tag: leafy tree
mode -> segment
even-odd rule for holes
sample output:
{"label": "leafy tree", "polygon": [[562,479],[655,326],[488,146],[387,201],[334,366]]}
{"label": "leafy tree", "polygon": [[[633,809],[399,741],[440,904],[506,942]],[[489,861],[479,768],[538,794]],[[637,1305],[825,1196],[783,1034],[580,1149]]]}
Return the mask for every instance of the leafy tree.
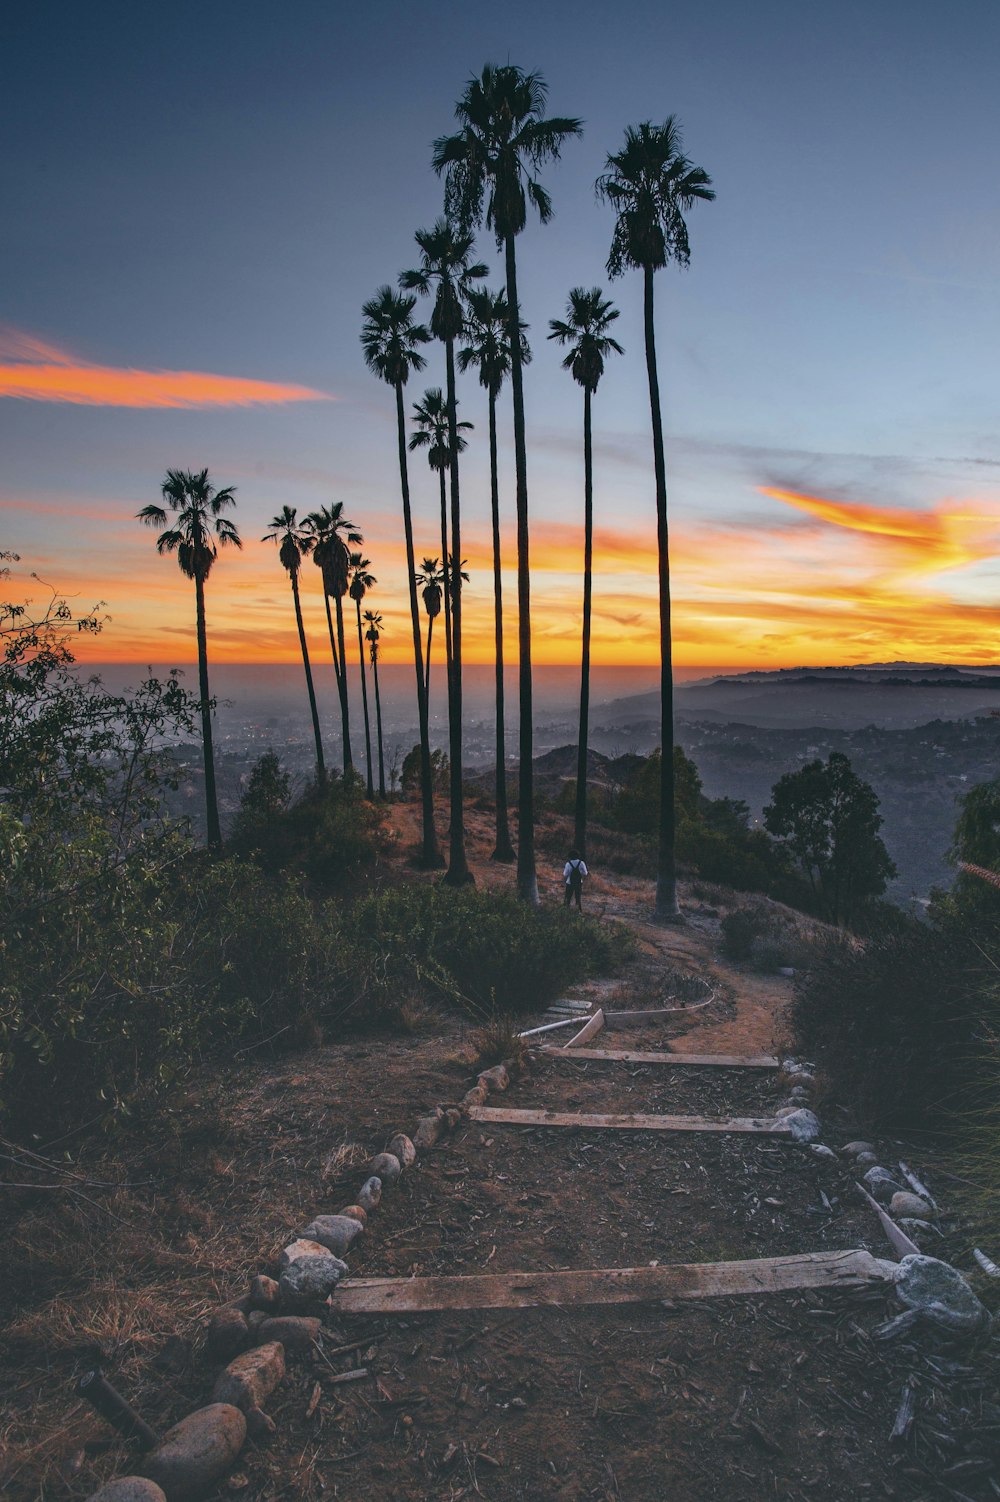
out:
{"label": "leafy tree", "polygon": [[350,556],[350,577],[349,592],[356,605],[359,654],[359,669],[361,678],[366,751],[367,791],[370,799],[374,799],[374,791],[370,725],[367,689],[367,681],[361,612],[361,602],[369,591],[377,582],[375,576],[368,572],[370,561],[359,552],[353,552]]}
{"label": "leafy tree", "polygon": [[407,462],[407,449],[403,389],[412,373],[424,368],[426,361],[418,347],[432,338],[427,328],[412,322],[416,298],[401,296],[384,285],[363,307],[364,320],[361,339],[365,362],[373,373],[393,388],[396,401],[398,451],[416,684],[420,741],[422,803],[422,864],[427,870],[443,866],[434,825],[433,784],[429,735],[428,705],[423,666],[420,618],[417,589]]}
{"label": "leafy tree", "polygon": [[162,531],[156,543],[160,554],[176,553],[181,572],[195,583],[197,640],[207,818],[208,844],[214,847],[222,845],[216,789],[209,688],[205,598],[205,583],[216,559],[218,546],[243,547],[237,528],[223,513],[235,503],[233,486],[218,491],[209,483],[208,470],[198,472],[169,470],[161,488],[162,496],[174,517],[174,525],[167,529],[168,511],[161,506],[148,505],[137,513],[137,520]]}
{"label": "leafy tree", "polygon": [[931,916],[945,925],[978,931],[982,938],[985,924],[992,931],[1000,920],[1000,779],[993,779],[973,787],[959,798],[959,809],[949,859],[959,870],[950,892],[934,892],[931,907]]}
{"label": "leafy tree", "polygon": [[379,773],[379,793],[381,798],[386,798],[384,747],[378,668],[380,645],[383,623],[381,614],[367,609],[364,613],[364,620],[367,626],[365,637],[369,644],[369,656],[373,677],[375,694]]}
{"label": "leafy tree", "polygon": [[[629,833],[642,834],[657,826],[662,785],[661,750],[657,748],[645,760],[618,796],[615,806],[615,819],[620,828]],[[674,745],[673,752],[672,788],[675,800],[675,822],[697,819],[702,786],[701,779],[694,762],[687,757],[680,746]]]}
{"label": "leafy tree", "polygon": [[883,821],[878,811],[878,799],[872,787],[856,775],[847,756],[833,751],[825,764],[819,759],[783,776],[772,788],[772,802],[764,811],[765,828],[785,842],[805,873],[822,914],[835,924],[850,924],[866,899],[879,896],[897,871],[878,833]]}
{"label": "leafy tree", "polygon": [[[661,410],[655,343],[654,302],[654,273],[672,261],[684,267],[690,262],[690,251],[684,214],[698,201],[715,198],[708,173],[694,166],[681,152],[681,135],[676,119],[671,115],[660,127],[647,122],[627,129],[623,149],[608,156],[605,173],[597,180],[598,195],[611,203],[618,214],[607,269],[613,279],[633,268],[643,271],[645,347],[652,427],[657,518],[660,613],[661,698],[661,744],[673,743],[673,693],[671,609],[666,479]],[[673,762],[663,758],[655,916],[662,922],[679,918],[676,890],[674,800],[670,784]]]}
{"label": "leafy tree", "polygon": [[[343,614],[343,598],[348,590],[350,578],[350,545],[363,543],[362,533],[343,514],[343,502],[337,502],[306,515],[305,523],[313,538],[312,559],[321,572],[329,636],[341,711],[343,746],[343,765],[345,776],[353,769],[351,741],[345,634]],[[332,597],[336,603],[337,634],[335,639],[329,601]]]}
{"label": "leafy tree", "polygon": [[450,546],[443,545],[442,562],[449,575],[451,622],[451,648],[448,678],[449,740],[451,772],[449,842],[451,855],[444,880],[450,885],[465,885],[474,882],[466,858],[462,780],[463,753],[462,646],[461,515],[459,481],[460,436],[458,432],[455,374],[455,343],[464,330],[464,300],[474,281],[488,274],[484,263],[471,263],[474,237],[442,218],[429,230],[419,230],[415,237],[421,256],[418,268],[401,273],[400,287],[426,295],[435,294],[429,331],[446,345],[447,445],[450,476],[451,528]]}
{"label": "leafy tree", "polygon": [[[422,400],[414,404],[413,415],[414,430],[409,441],[410,452],[426,446],[429,466],[439,476],[442,559],[447,558],[449,551],[448,507],[445,475],[450,469],[449,427],[447,403],[440,388],[431,388],[426,391]],[[447,673],[450,677],[452,657],[451,624],[451,585],[446,571],[442,577]],[[461,433],[472,430],[473,424],[465,421],[456,423],[458,451],[463,452],[468,445]],[[429,664],[427,678],[429,683]]]}
{"label": "leafy tree", "polygon": [[295,508],[285,505],[280,513],[274,517],[262,541],[274,541],[278,543],[280,561],[290,578],[298,634],[305,672],[316,751],[317,777],[321,784],[325,777],[325,764],[317,703],[302,615],[298,580],[302,561],[313,550],[316,540],[315,533],[305,526],[297,524]]}
{"label": "leafy tree", "polygon": [[[517,883],[520,896],[534,906],[539,906],[534,842],[533,749],[528,495],[521,345],[522,327],[518,294],[515,241],[526,225],[529,198],[543,224],[553,216],[551,198],[535,175],[542,164],[559,158],[564,141],[582,133],[581,121],[574,118],[544,117],[547,89],[541,74],[510,65],[487,65],[479,76],[471,78],[454,110],[461,129],[434,142],[434,171],[445,174],[445,210],[465,230],[485,222],[504,251],[515,448],[518,571],[520,727],[519,816]],[[459,541],[453,538],[453,551],[459,555]]]}
{"label": "leafy tree", "polygon": [[283,769],[280,759],[272,749],[260,756],[251,769],[245,790],[241,798],[241,809],[248,814],[271,821],[287,808],[290,800],[291,781],[289,773]]}
{"label": "leafy tree", "polygon": [[[495,690],[496,770],[495,774],[496,842],[490,859],[508,864],[516,859],[509,828],[506,773],[505,695],[502,603],[502,578],[496,413],[497,399],[511,367],[509,310],[505,293],[478,287],[468,295],[466,309],[465,342],[458,355],[459,368],[463,373],[474,366],[478,369],[480,382],[488,393],[495,626]],[[522,366],[530,361],[531,353],[526,337],[526,324],[520,322],[520,358]]]}
{"label": "leafy tree", "polygon": [[562,363],[584,391],[584,503],[585,525],[581,676],[574,844],[582,856],[586,856],[590,661],[593,570],[593,482],[591,402],[604,371],[605,358],[612,352],[624,353],[621,345],[610,335],[609,330],[619,314],[599,288],[586,289],[579,287],[570,291],[566,320],[551,320],[549,338],[571,346]]}
{"label": "leafy tree", "polygon": [[[407,753],[403,760],[400,776],[401,788],[406,795],[422,785],[422,773],[421,750],[418,744]],[[440,748],[435,748],[431,756],[431,772],[434,788],[440,791],[447,790],[450,780],[450,767],[447,753]]]}

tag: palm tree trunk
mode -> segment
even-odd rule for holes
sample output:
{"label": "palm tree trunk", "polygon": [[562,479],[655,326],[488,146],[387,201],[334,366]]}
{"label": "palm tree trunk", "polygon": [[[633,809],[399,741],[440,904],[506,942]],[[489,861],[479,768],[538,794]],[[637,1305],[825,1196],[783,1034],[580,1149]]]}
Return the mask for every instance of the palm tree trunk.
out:
{"label": "palm tree trunk", "polygon": [[383,800],[386,796],[384,761],[384,746],[378,668],[378,657],[376,653],[371,660],[374,683],[376,710],[379,775],[379,795]]}
{"label": "palm tree trunk", "polygon": [[519,895],[532,906],[539,906],[534,844],[533,746],[528,505],[525,428],[518,297],[517,293],[515,243],[513,234],[505,238],[505,251],[515,450],[519,625],[519,814],[517,884]]}
{"label": "palm tree trunk", "polygon": [[653,268],[648,266],[644,270],[644,307],[645,345],[652,425],[656,498],[659,584],[661,680],[661,749],[658,866],[654,917],[661,921],[675,921],[680,917],[676,889],[673,743],[674,739],[671,610],[667,501],[662,421],[655,348]]}
{"label": "palm tree trunk", "polygon": [[496,411],[497,394],[491,385],[489,392],[489,428],[493,549],[495,629],[496,761],[495,793],[496,815],[496,843],[490,859],[508,864],[516,859],[509,830],[505,757],[504,677],[502,598]]}
{"label": "palm tree trunk", "polygon": [[204,774],[205,780],[207,839],[210,848],[219,848],[222,842],[217,798],[209,689],[204,581],[200,574],[196,574],[196,616],[200,702],[202,726]]}
{"label": "palm tree trunk", "polygon": [[431,661],[432,633],[434,616],[429,616],[428,623],[427,651],[426,660],[425,683],[426,687],[425,690],[429,700]]}
{"label": "palm tree trunk", "polygon": [[[324,584],[324,599],[332,659],[335,672],[335,678],[339,701],[341,706],[342,726],[342,738],[346,739],[343,735],[343,698],[341,661],[339,656],[330,603],[330,597],[326,592]],[[344,752],[344,771],[350,764],[350,750],[349,744]]]}
{"label": "palm tree trunk", "polygon": [[467,863],[464,833],[462,692],[462,608],[461,541],[458,447],[454,351],[454,341],[449,339],[446,343],[448,425],[449,435],[451,508],[451,562],[452,664],[449,686],[450,822],[450,843],[449,864],[444,879],[450,885],[466,885],[475,881]]}
{"label": "palm tree trunk", "polygon": [[346,651],[342,597],[337,595],[335,601],[336,605],[337,629],[340,669],[338,686],[340,698],[342,723],[343,727],[344,769],[345,776],[349,771],[353,771],[353,760],[350,736],[350,722],[348,688],[346,665]]}
{"label": "palm tree trunk", "polygon": [[452,604],[451,583],[448,566],[450,550],[448,544],[447,499],[445,473],[443,468],[439,470],[440,490],[441,532],[443,586],[443,604],[446,650],[446,678],[449,685],[452,665]]}
{"label": "palm tree trunk", "polygon": [[297,575],[293,573],[291,579],[296,620],[305,673],[316,747],[317,780],[321,785],[325,780],[325,765],[317,703],[302,616]]}
{"label": "palm tree trunk", "polygon": [[438,845],[434,826],[433,791],[429,738],[428,709],[423,667],[419,607],[415,577],[415,564],[406,451],[406,436],[402,384],[395,384],[397,412],[398,449],[404,524],[417,697],[421,758],[422,820],[422,849],[421,864],[428,869],[441,867],[444,863]]}
{"label": "palm tree trunk", "polygon": [[361,678],[366,752],[367,790],[369,799],[374,800],[373,768],[365,664],[365,656],[360,605],[359,598],[356,603],[359,650],[359,669]]}
{"label": "palm tree trunk", "polygon": [[581,663],[581,680],[574,843],[582,859],[586,857],[588,752],[589,730],[589,690],[592,604],[593,530],[593,481],[592,464],[591,389],[585,386],[584,393],[585,540],[583,611]]}

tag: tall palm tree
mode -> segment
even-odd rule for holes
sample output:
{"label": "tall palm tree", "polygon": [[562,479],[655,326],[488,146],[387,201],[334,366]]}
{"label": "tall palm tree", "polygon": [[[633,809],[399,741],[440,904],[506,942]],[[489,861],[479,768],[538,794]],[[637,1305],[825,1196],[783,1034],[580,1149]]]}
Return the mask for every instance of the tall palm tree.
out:
{"label": "tall palm tree", "polygon": [[379,777],[379,796],[384,799],[386,795],[384,761],[384,746],[378,668],[380,638],[382,631],[382,617],[380,613],[367,609],[363,614],[367,627],[365,637],[369,643],[369,658],[372,669],[375,693],[378,749]]}
{"label": "tall palm tree", "polygon": [[298,525],[296,509],[286,505],[272,520],[268,531],[261,540],[279,543],[279,560],[290,577],[297,628],[304,667],[313,726],[316,751],[317,781],[321,784],[325,781],[325,764],[317,704],[301,608],[298,577],[302,562],[315,546],[315,535],[303,525]]}
{"label": "tall palm tree", "polygon": [[[449,553],[447,500],[445,474],[450,468],[449,429],[447,404],[440,388],[430,388],[425,392],[423,400],[414,404],[412,415],[414,430],[409,441],[410,452],[426,446],[429,466],[439,474],[442,559]],[[444,574],[444,616],[446,643],[446,663],[450,674],[452,655],[451,628],[451,590],[449,578]],[[473,430],[472,422],[456,422],[457,441],[459,452],[464,451],[468,445],[461,432]]]}
{"label": "tall palm tree", "polygon": [[422,866],[436,869],[444,864],[437,842],[433,816],[433,786],[430,750],[427,697],[424,680],[419,606],[417,593],[407,461],[406,431],[403,391],[411,373],[424,369],[426,362],[418,347],[432,338],[427,328],[412,321],[416,297],[401,296],[384,285],[363,307],[364,320],[361,339],[365,361],[372,372],[393,388],[396,400],[398,451],[419,723],[422,801]]}
{"label": "tall palm tree", "polygon": [[654,273],[672,260],[681,266],[689,265],[690,252],[685,214],[698,200],[709,201],[715,198],[709,175],[683,155],[680,127],[672,115],[659,126],[647,121],[627,129],[622,150],[607,157],[606,169],[596,183],[598,196],[611,203],[617,216],[607,268],[613,278],[632,268],[644,272],[644,335],[652,430],[657,518],[660,618],[661,690],[661,761],[658,868],[655,915],[661,922],[679,919],[676,888],[674,795],[672,639],[667,500],[662,420],[655,343],[654,304]]}
{"label": "tall palm tree", "polygon": [[485,67],[479,77],[471,78],[455,109],[460,131],[434,142],[433,166],[437,172],[446,174],[446,210],[464,228],[486,222],[505,254],[515,447],[518,570],[520,730],[518,888],[523,898],[536,907],[539,902],[534,849],[533,750],[528,499],[520,329],[515,240],[526,224],[529,197],[543,224],[552,217],[551,199],[534,174],[544,162],[558,158],[566,138],[581,135],[581,122],[574,118],[544,118],[547,90],[542,76],[509,64]]}
{"label": "tall palm tree", "polygon": [[356,605],[359,654],[359,669],[361,677],[366,753],[367,791],[370,799],[374,799],[374,789],[370,727],[361,610],[361,602],[367,593],[378,581],[369,571],[370,561],[359,552],[351,552],[350,557],[350,579],[348,592]]}
{"label": "tall palm tree", "polygon": [[[475,238],[442,218],[429,230],[417,230],[415,237],[420,253],[420,266],[400,274],[401,287],[435,297],[429,326],[433,336],[444,342],[446,357],[446,395],[451,514],[450,548],[444,547],[443,563],[461,558],[461,527],[459,477],[460,438],[457,427],[457,405],[455,383],[455,342],[464,330],[464,298],[474,281],[488,274],[486,264],[470,262]],[[465,853],[464,828],[462,728],[462,581],[453,564],[449,579],[451,626],[450,670],[448,676],[450,783],[450,852],[445,881],[456,886],[473,882]]]}
{"label": "tall palm tree", "polygon": [[199,472],[168,470],[161,488],[162,497],[173,516],[174,526],[167,528],[168,510],[158,505],[148,505],[137,512],[137,519],[146,525],[162,530],[156,545],[159,554],[176,553],[181,572],[195,583],[200,706],[201,710],[208,842],[213,848],[222,845],[216,787],[209,688],[205,602],[205,583],[217,556],[218,547],[231,545],[241,549],[242,543],[237,528],[223,513],[235,503],[235,487],[216,490],[209,482],[207,468]]}
{"label": "tall palm tree", "polygon": [[[363,543],[363,537],[352,522],[343,516],[343,502],[336,502],[306,515],[305,524],[315,538],[312,553],[313,561],[321,571],[331,649],[341,710],[343,745],[343,766],[345,776],[354,769],[350,735],[350,724],[343,601],[349,585],[350,545]],[[329,601],[332,597],[335,603],[337,632],[335,639]]]}
{"label": "tall palm tree", "polygon": [[[491,860],[508,863],[516,858],[510,835],[505,762],[506,755],[502,594],[496,405],[504,381],[511,369],[508,307],[505,292],[479,288],[470,293],[467,300],[465,342],[458,354],[458,366],[463,373],[473,366],[479,371],[480,383],[488,393],[495,625],[496,773],[495,781],[496,841]],[[520,322],[520,357],[522,366],[530,361],[531,353],[526,337],[526,324]]]}
{"label": "tall palm tree", "polygon": [[420,590],[428,620],[428,628],[425,671],[425,679],[426,691],[429,695],[433,623],[441,612],[444,590],[447,586],[447,571],[439,566],[438,558],[423,557],[421,571],[416,574],[415,581]]}
{"label": "tall palm tree", "polygon": [[611,353],[623,353],[622,347],[608,332],[620,313],[604,297],[601,288],[578,288],[570,291],[566,320],[551,320],[549,338],[571,346],[562,363],[584,391],[584,441],[585,519],[584,580],[581,667],[581,683],[574,844],[583,858],[586,854],[589,715],[589,694],[593,560],[593,486],[591,401],[604,371],[605,358]]}

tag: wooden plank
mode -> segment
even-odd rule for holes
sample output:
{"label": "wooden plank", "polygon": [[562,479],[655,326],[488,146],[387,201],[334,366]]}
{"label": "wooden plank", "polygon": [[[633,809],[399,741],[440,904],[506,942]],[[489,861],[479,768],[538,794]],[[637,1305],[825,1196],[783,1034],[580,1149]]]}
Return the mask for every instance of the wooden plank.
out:
{"label": "wooden plank", "polygon": [[713,996],[704,1001],[688,1006],[630,1011],[605,1011],[606,1025],[610,1028],[639,1027],[648,1026],[667,1017],[690,1014],[710,1005],[716,998]]}
{"label": "wooden plank", "polygon": [[784,1119],[762,1118],[710,1118],[695,1116],[652,1115],[624,1113],[597,1114],[568,1112],[539,1109],[523,1109],[484,1106],[471,1108],[468,1113],[468,1120],[500,1124],[528,1126],[573,1128],[585,1130],[596,1129],[744,1133],[753,1133],[772,1136],[790,1136],[790,1130]]}
{"label": "wooden plank", "polygon": [[896,1267],[860,1249],[742,1261],[551,1272],[544,1271],[434,1277],[343,1279],[331,1300],[335,1314],[381,1314],[551,1306],[563,1307],[773,1294],[809,1288],[852,1289],[892,1281]]}
{"label": "wooden plank", "polygon": [[539,1026],[523,1031],[517,1035],[521,1038],[525,1038],[534,1036],[569,1026],[576,1026],[578,1020],[575,1016],[563,1020],[550,1023]]}
{"label": "wooden plank", "polygon": [[550,1004],[547,1009],[548,1011],[569,1013],[569,1012],[584,1013],[591,1011],[592,1002],[581,1000],[579,1001],[558,1001]]}
{"label": "wooden plank", "polygon": [[604,1012],[599,1008],[594,1015],[590,1017],[581,1030],[571,1038],[565,1047],[577,1047],[587,1042],[604,1027]]}
{"label": "wooden plank", "polygon": [[692,1055],[677,1053],[628,1050],[574,1049],[575,1038],[563,1047],[542,1044],[540,1051],[554,1057],[565,1058],[576,1058],[642,1064],[763,1070],[774,1070],[780,1068],[780,1060],[770,1056]]}

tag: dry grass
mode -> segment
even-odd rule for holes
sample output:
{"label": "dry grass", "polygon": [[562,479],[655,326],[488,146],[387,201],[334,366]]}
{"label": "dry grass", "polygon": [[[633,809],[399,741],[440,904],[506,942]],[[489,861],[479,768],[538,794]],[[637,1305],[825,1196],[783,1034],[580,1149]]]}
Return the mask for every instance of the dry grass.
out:
{"label": "dry grass", "polygon": [[507,1013],[498,1013],[493,1016],[486,1025],[476,1031],[470,1039],[473,1067],[477,1069],[484,1069],[509,1059],[515,1059],[518,1063],[523,1062],[527,1054],[527,1043],[519,1035],[524,1019],[518,1019]]}

